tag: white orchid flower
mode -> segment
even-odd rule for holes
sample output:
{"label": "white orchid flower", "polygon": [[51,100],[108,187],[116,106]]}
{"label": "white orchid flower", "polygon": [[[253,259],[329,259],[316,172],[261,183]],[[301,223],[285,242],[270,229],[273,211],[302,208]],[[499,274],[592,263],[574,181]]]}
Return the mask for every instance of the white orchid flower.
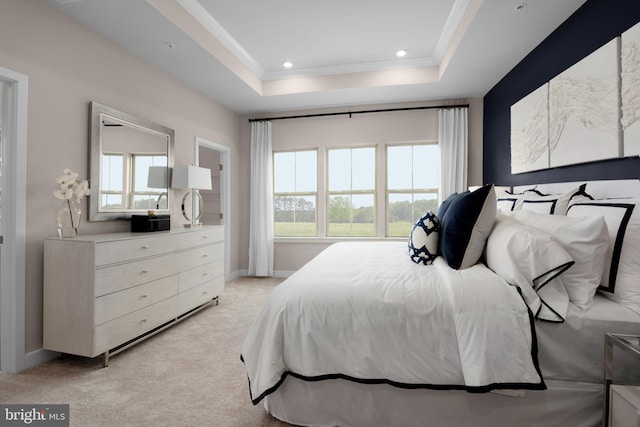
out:
{"label": "white orchid flower", "polygon": [[62,186],[66,186],[67,187],[73,185],[76,181],[77,173],[75,178],[73,175],[63,174],[65,175],[61,175],[56,178],[56,182]]}
{"label": "white orchid flower", "polygon": [[72,189],[68,188],[66,189],[62,189],[54,191],[53,193],[56,198],[63,200],[68,200],[72,198],[74,194]]}
{"label": "white orchid flower", "polygon": [[77,200],[81,200],[86,196],[90,195],[90,190],[89,185],[87,180],[82,180],[84,181],[77,182],[73,187]]}
{"label": "white orchid flower", "polygon": [[77,179],[79,175],[68,168],[63,169],[63,175],[60,175],[56,178],[56,182],[60,185],[60,189],[54,191],[53,193],[56,198],[63,200],[70,200],[75,196],[78,201],[82,200],[86,196],[90,195],[91,191],[90,190],[88,180],[83,180],[81,181]]}

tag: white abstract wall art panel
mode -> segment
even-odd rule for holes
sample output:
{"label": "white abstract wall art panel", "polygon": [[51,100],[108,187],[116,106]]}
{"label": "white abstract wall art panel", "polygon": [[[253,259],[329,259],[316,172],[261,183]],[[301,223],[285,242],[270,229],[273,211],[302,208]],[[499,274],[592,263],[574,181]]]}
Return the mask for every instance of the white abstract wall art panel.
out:
{"label": "white abstract wall art panel", "polygon": [[611,41],[551,80],[549,90],[549,134],[550,166],[553,167],[613,158],[621,156],[619,106],[619,68],[618,64],[619,46],[619,37]]}
{"label": "white abstract wall art panel", "polygon": [[621,41],[621,80],[622,123],[624,146],[624,156],[631,156],[640,155],[640,22],[622,34]]}
{"label": "white abstract wall art panel", "polygon": [[548,131],[548,82],[511,106],[511,173],[514,174],[549,168]]}

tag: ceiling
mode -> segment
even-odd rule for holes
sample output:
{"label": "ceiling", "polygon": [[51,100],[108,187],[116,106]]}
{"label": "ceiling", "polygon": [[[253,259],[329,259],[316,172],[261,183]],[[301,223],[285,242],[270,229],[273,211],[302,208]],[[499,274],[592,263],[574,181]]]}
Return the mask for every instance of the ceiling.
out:
{"label": "ceiling", "polygon": [[[482,97],[512,68],[586,1],[581,0],[325,0],[318,2],[299,0],[47,0],[50,4],[233,111],[243,114],[340,106]],[[395,53],[402,48],[407,54],[400,59]],[[292,68],[283,68],[284,61],[292,62]]]}

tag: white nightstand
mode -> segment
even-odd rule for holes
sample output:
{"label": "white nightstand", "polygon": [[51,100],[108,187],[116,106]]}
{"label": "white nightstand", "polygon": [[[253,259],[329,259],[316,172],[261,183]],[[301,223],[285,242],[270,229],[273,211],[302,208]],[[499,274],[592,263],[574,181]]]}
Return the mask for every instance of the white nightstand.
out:
{"label": "white nightstand", "polygon": [[615,346],[629,354],[640,360],[640,336],[635,335],[605,334],[605,366],[604,373],[605,395],[605,404],[603,422],[604,427],[640,427],[640,387],[627,385],[613,385],[613,347]]}

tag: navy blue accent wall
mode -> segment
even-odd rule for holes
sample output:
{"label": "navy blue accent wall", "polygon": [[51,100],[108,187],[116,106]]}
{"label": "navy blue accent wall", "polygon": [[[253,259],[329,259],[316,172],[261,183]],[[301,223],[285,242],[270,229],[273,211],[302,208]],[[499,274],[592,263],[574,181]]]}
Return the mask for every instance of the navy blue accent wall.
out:
{"label": "navy blue accent wall", "polygon": [[634,157],[559,167],[545,170],[512,175],[510,171],[510,107],[516,102],[640,21],[640,0],[589,0],[528,55],[484,96],[483,143],[483,175],[484,183],[494,183],[500,185],[520,185],[532,183],[562,182],[587,180],[640,178],[640,157]]}

